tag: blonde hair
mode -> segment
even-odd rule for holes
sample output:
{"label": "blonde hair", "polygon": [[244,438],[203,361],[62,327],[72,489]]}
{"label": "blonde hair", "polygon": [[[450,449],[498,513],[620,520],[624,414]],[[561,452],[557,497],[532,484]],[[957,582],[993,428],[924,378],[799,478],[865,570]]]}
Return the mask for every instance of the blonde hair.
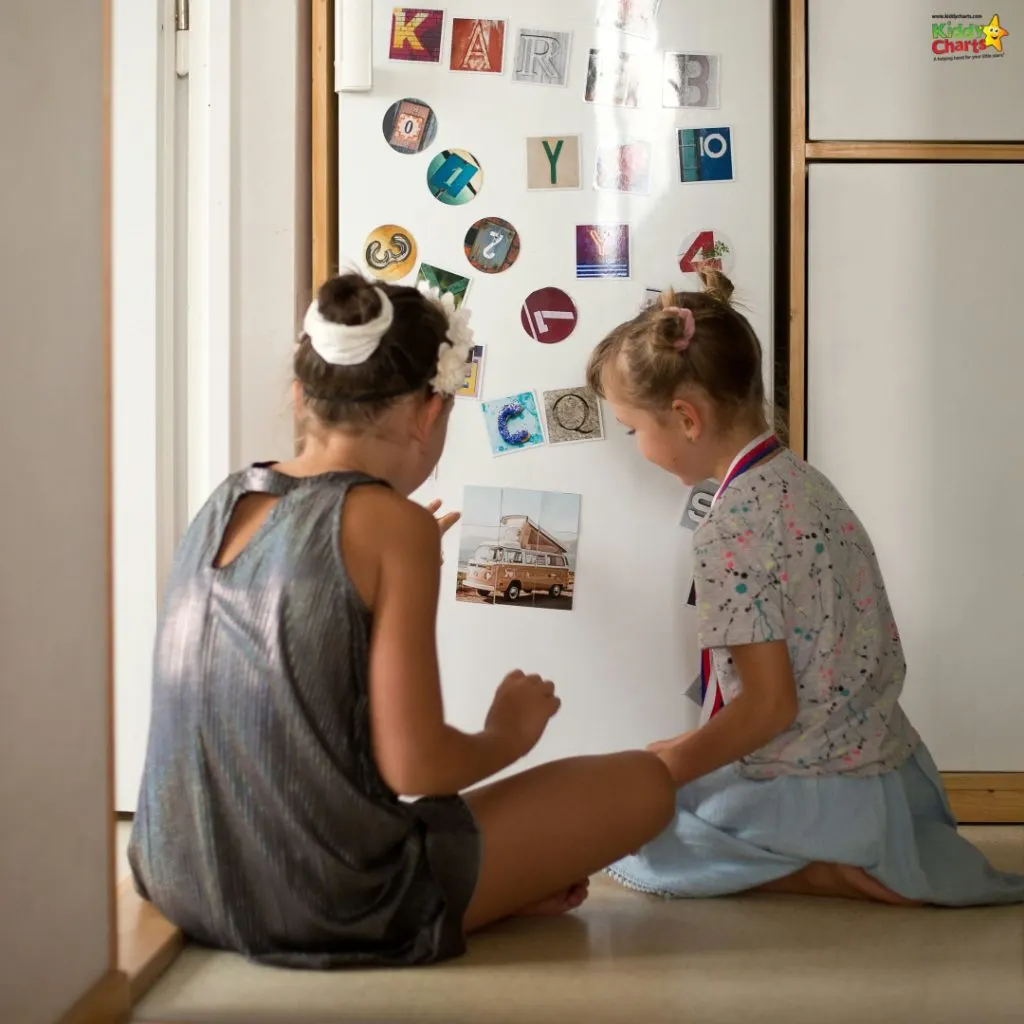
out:
{"label": "blonde hair", "polygon": [[[587,367],[587,384],[602,397],[611,374],[617,389],[632,406],[657,411],[665,410],[686,387],[702,390],[711,400],[724,426],[744,416],[763,424],[765,417],[765,395],[761,362],[762,348],[748,320],[730,304],[734,285],[721,271],[703,267],[699,274],[704,291],[688,292],[665,291],[654,305],[612,331],[592,352]],[[685,340],[690,320],[679,315],[681,308],[692,312],[692,338]]]}

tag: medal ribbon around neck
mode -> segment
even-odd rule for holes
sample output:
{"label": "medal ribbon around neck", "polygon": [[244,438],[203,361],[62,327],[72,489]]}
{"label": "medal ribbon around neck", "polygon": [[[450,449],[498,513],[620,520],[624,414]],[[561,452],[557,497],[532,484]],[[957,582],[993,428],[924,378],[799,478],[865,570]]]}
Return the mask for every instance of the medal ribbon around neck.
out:
{"label": "medal ribbon around neck", "polygon": [[[771,431],[756,438],[743,448],[733,461],[713,497],[711,508],[713,509],[731,483],[781,447],[780,442]],[[710,648],[703,648],[700,653],[701,699],[702,706],[701,725],[705,724],[720,711],[725,704],[717,674],[714,670]],[[696,588],[695,581],[691,586],[689,603],[696,606]]]}

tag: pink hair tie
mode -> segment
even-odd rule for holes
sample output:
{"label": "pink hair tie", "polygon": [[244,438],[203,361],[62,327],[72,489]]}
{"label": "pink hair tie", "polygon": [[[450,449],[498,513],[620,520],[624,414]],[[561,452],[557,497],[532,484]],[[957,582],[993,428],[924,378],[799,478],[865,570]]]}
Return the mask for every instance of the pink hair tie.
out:
{"label": "pink hair tie", "polygon": [[695,321],[693,313],[690,309],[683,307],[674,306],[667,307],[666,311],[676,315],[683,321],[683,334],[674,342],[674,346],[677,351],[681,352],[687,349],[694,336],[695,330]]}

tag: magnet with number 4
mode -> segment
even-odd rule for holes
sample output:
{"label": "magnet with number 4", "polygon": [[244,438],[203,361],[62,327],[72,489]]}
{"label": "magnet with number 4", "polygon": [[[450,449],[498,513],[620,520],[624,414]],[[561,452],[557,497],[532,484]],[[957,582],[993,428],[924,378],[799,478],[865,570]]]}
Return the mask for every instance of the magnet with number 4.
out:
{"label": "magnet with number 4", "polygon": [[702,269],[714,269],[730,275],[734,262],[734,253],[731,244],[720,232],[709,230],[702,230],[693,233],[684,240],[679,250],[679,267],[682,272],[688,274],[697,274]]}

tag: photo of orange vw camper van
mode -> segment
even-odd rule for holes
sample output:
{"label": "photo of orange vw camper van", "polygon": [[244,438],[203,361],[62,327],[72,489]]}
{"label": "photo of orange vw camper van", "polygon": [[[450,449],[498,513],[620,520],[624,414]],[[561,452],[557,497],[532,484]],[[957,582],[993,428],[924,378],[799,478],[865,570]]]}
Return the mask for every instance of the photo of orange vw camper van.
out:
{"label": "photo of orange vw camper van", "polygon": [[568,610],[572,608],[575,577],[575,550],[578,534],[579,496],[554,492],[468,487],[464,496],[462,532],[456,594],[457,600],[473,603],[520,603]]}

